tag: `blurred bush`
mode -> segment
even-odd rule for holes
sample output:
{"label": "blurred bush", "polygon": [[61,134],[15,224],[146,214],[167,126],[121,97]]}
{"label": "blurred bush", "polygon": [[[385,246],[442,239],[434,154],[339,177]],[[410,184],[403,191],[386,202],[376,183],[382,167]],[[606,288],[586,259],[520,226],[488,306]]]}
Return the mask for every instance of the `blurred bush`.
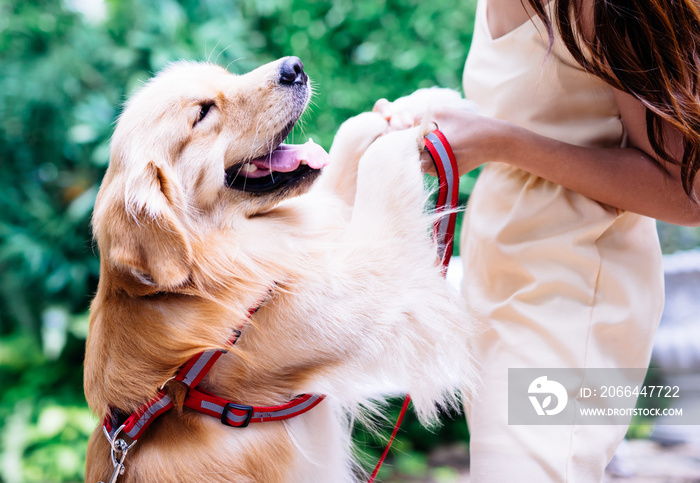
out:
{"label": "blurred bush", "polygon": [[[309,135],[328,149],[337,126],[348,117],[370,108],[378,97],[394,98],[433,84],[459,89],[462,66],[468,50],[475,0],[464,2],[457,9],[451,1],[387,0],[286,1],[280,0],[201,1],[91,0],[1,0],[0,13],[0,313],[0,482],[81,481],[87,438],[96,422],[85,406],[82,391],[82,363],[89,302],[96,289],[99,266],[89,227],[90,212],[108,159],[108,142],[121,104],[132,91],[169,62],[180,59],[209,60],[240,74],[283,55],[299,55],[314,83],[315,98],[301,128],[292,133],[292,142],[303,142]],[[409,422],[408,441],[414,432]]]}

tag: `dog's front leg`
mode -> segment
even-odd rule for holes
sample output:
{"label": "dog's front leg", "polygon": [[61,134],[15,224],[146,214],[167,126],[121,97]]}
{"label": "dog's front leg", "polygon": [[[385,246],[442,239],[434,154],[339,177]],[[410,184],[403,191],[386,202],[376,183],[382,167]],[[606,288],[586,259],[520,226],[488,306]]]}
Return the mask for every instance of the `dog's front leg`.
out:
{"label": "dog's front leg", "polygon": [[[419,156],[425,132],[420,127],[383,135],[368,148],[359,163],[356,197],[351,222],[344,242],[346,262],[352,266],[351,273],[361,274],[365,299],[357,301],[358,315],[364,340],[369,342],[366,370],[379,384],[378,391],[408,391],[412,395],[418,414],[424,417],[434,415],[435,402],[452,404],[455,389],[468,387],[472,381],[472,366],[468,348],[468,338],[473,325],[462,300],[442,277],[435,244],[430,237],[430,229],[435,217],[425,211],[427,195],[424,189]],[[364,306],[373,307],[369,322]]]}
{"label": "dog's front leg", "polygon": [[352,206],[355,198],[355,190],[359,160],[369,146],[388,129],[388,122],[380,115],[373,112],[366,112],[349,119],[341,125],[335,137],[329,153],[331,161],[328,167],[324,168],[323,176],[319,181],[319,188],[330,190],[340,197],[348,206]]}
{"label": "dog's front leg", "polygon": [[357,178],[357,189],[351,226],[351,234],[358,233],[363,239],[368,235],[381,240],[392,239],[398,243],[417,242],[425,248],[430,246],[430,240],[426,237],[427,219],[425,207],[427,199],[420,167],[420,152],[423,147],[423,128],[417,127],[411,129],[389,133],[372,144],[364,154],[359,163]]}

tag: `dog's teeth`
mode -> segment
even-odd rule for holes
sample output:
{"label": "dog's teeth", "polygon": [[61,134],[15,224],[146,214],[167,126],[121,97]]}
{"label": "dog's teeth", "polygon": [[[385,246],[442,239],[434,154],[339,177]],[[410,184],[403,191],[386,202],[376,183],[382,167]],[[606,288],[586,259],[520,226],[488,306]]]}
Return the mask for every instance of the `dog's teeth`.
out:
{"label": "dog's teeth", "polygon": [[249,174],[257,171],[258,167],[255,165],[251,163],[246,163],[240,170],[244,173],[248,173]]}
{"label": "dog's teeth", "polygon": [[308,165],[308,164],[307,160],[303,159],[302,159],[300,164],[303,165]]}

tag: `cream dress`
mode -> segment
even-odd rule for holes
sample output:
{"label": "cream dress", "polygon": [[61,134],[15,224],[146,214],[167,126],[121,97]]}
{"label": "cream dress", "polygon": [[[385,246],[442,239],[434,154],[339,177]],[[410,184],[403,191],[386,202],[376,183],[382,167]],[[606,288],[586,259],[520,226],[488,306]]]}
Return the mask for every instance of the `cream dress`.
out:
{"label": "cream dress", "polygon": [[[464,293],[485,327],[474,342],[474,351],[482,369],[483,386],[466,409],[471,432],[472,482],[544,482],[553,481],[594,482],[602,480],[604,469],[627,430],[625,426],[509,426],[507,418],[507,368],[576,368],[647,367],[663,304],[663,282],[660,250],[654,220],[607,206],[507,164],[488,163],[481,174],[469,203],[463,230],[461,251],[465,266]],[[610,86],[582,71],[558,37],[546,62],[547,30],[537,17],[498,39],[491,38],[486,19],[486,0],[479,0],[473,43],[464,70],[465,96],[477,102],[481,114],[509,121],[542,135],[576,145],[611,148],[624,146],[625,134]]]}

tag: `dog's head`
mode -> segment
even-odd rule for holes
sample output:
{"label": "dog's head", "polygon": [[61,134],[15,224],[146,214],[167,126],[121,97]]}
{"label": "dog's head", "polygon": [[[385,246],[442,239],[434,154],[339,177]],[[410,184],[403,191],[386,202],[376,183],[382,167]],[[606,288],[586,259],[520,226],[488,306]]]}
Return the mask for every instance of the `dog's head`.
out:
{"label": "dog's head", "polygon": [[281,144],[307,106],[311,93],[308,79],[299,58],[287,57],[261,67],[247,74],[237,76],[216,65],[184,62],[173,64],[153,78],[130,99],[119,119],[111,144],[111,160],[97,200],[93,221],[95,234],[102,253],[110,265],[125,267],[145,284],[166,290],[183,284],[189,277],[188,265],[192,256],[192,238],[225,225],[234,225],[236,217],[249,217],[268,210],[284,199],[304,193],[327,162],[326,151],[312,143],[296,146]]}

